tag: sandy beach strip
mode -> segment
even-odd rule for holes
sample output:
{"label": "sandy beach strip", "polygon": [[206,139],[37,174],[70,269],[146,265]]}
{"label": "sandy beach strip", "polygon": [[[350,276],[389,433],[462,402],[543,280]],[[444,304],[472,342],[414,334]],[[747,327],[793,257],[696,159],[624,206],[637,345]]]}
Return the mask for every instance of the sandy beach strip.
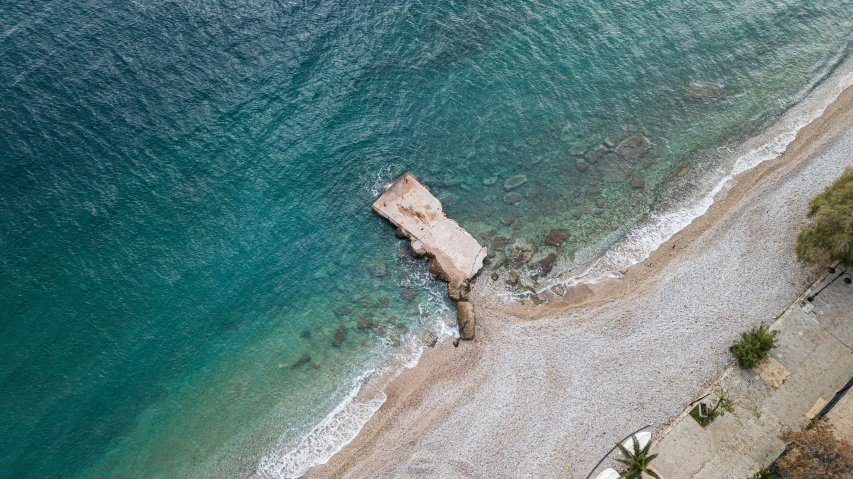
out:
{"label": "sandy beach strip", "polygon": [[782,156],[739,175],[729,189],[719,195],[710,210],[657,249],[647,260],[631,268],[624,277],[597,285],[569,301],[553,301],[539,308],[496,300],[495,293],[500,286],[481,276],[472,294],[480,315],[476,340],[453,347],[449,340],[424,353],[417,367],[403,372],[386,390],[388,398],[356,438],[326,464],[311,469],[304,477],[320,478],[429,477],[478,478],[551,477],[583,478],[618,439],[648,423],[660,431],[730,362],[728,347],[741,331],[759,323],[770,323],[815,277],[815,271],[802,268],[796,261],[793,249],[795,235],[803,220],[808,200],[838,176],[845,166],[853,164],[853,88],[848,88],[813,122],[801,130]]}

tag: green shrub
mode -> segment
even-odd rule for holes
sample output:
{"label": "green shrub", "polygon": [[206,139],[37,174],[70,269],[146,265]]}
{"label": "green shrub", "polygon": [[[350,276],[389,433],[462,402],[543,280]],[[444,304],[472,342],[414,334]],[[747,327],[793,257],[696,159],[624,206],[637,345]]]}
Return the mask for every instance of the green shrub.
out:
{"label": "green shrub", "polygon": [[763,325],[741,334],[741,339],[734,344],[733,349],[733,354],[737,359],[740,366],[746,369],[753,368],[762,360],[766,357],[768,352],[776,345],[776,336],[779,331],[769,331],[769,326]]}
{"label": "green shrub", "polygon": [[756,472],[748,479],[773,479],[773,473],[771,469],[767,467],[763,467]]}
{"label": "green shrub", "polygon": [[815,265],[825,265],[837,260],[843,265],[853,266],[853,167],[847,167],[841,176],[821,193],[810,200],[807,215],[812,221],[801,228],[797,236],[796,253],[800,260]]}

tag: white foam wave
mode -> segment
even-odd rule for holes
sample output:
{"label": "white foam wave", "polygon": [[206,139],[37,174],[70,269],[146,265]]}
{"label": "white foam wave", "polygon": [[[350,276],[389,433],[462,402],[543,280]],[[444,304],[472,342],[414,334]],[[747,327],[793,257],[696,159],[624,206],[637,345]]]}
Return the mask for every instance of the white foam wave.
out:
{"label": "white foam wave", "polygon": [[[853,57],[846,60],[822,83],[809,93],[807,97],[786,112],[778,122],[765,133],[747,142],[738,149],[723,153],[731,160],[723,163],[729,165],[727,173],[724,169],[719,169],[699,180],[705,183],[698,188],[699,193],[684,200],[679,201],[651,214],[637,227],[628,233],[624,239],[605,252],[579,273],[567,280],[560,280],[559,284],[572,285],[580,283],[596,283],[619,275],[619,270],[643,261],[662,244],[693,221],[707,212],[720,192],[730,187],[732,181],[736,176],[757,166],[766,161],[774,159],[782,155],[801,129],[820,117],[829,105],[836,100],[844,89],[853,85]],[[550,288],[551,283],[541,290]]]}

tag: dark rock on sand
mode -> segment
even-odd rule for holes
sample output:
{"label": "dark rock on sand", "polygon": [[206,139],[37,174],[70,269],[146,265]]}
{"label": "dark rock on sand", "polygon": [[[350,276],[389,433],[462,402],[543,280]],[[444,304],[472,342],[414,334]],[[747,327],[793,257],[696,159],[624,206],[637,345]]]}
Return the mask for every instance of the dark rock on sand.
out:
{"label": "dark rock on sand", "polygon": [[550,253],[545,257],[538,262],[538,266],[541,271],[543,275],[549,274],[552,270],[555,263],[557,257],[556,253]]}
{"label": "dark rock on sand", "polygon": [[690,169],[690,165],[688,164],[682,164],[678,166],[677,176],[679,177],[683,177],[684,176],[688,173]]}
{"label": "dark rock on sand", "polygon": [[497,272],[494,272],[491,274],[491,278],[493,281],[497,281],[499,278],[499,276]]}
{"label": "dark rock on sand", "polygon": [[311,362],[312,358],[309,354],[306,353],[301,355],[297,361],[292,365],[292,369],[296,369],[302,366]]}
{"label": "dark rock on sand", "polygon": [[305,329],[299,335],[301,339],[311,339],[312,335],[312,333],[310,329]]}
{"label": "dark rock on sand", "polygon": [[645,136],[637,134],[630,137],[620,144],[616,149],[616,153],[631,163],[635,163],[650,149],[651,145],[650,141]]}
{"label": "dark rock on sand", "polygon": [[545,239],[545,243],[549,245],[557,247],[561,246],[566,239],[570,236],[570,232],[565,229],[551,229],[547,235]]}
{"label": "dark rock on sand", "polygon": [[346,328],[342,326],[337,329],[334,337],[332,342],[332,346],[336,347],[340,347],[343,343],[346,337],[346,332],[347,332]]}
{"label": "dark rock on sand", "polygon": [[460,301],[457,305],[457,321],[460,337],[462,340],[470,340],[474,338],[475,334],[476,319],[473,304],[466,301]]}
{"label": "dark rock on sand", "polygon": [[593,196],[597,195],[601,193],[601,187],[598,185],[594,185],[589,187],[584,190],[584,194],[588,196]]}
{"label": "dark rock on sand", "polygon": [[641,189],[645,187],[645,183],[644,179],[637,175],[633,175],[630,183],[631,187],[639,189]]}

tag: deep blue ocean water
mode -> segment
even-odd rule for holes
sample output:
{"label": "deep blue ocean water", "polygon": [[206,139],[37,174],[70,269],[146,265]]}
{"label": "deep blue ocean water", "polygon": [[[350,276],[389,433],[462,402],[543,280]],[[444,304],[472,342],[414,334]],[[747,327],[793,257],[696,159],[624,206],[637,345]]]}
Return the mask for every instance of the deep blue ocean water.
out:
{"label": "deep blue ocean water", "polygon": [[[425,329],[439,329],[454,316],[441,284],[431,283],[424,265],[406,256],[404,243],[368,208],[383,183],[410,169],[444,201],[449,214],[489,245],[495,236],[538,244],[551,227],[567,227],[573,234],[558,254],[568,263],[587,246],[613,240],[641,221],[677,177],[677,169],[760,132],[800,99],[847,56],[853,36],[853,1],[722,1],[346,2],[5,2],[0,10],[0,427],[0,477],[247,477],[262,460],[291,450],[350,393],[355,384]],[[652,148],[634,165],[602,161],[581,170],[578,162],[608,138],[635,135],[648,137]],[[690,84],[707,81],[724,86],[722,94],[705,102],[687,98]],[[528,176],[518,202],[509,204],[503,181],[519,173]],[[646,187],[631,188],[624,174],[643,176]]]}

